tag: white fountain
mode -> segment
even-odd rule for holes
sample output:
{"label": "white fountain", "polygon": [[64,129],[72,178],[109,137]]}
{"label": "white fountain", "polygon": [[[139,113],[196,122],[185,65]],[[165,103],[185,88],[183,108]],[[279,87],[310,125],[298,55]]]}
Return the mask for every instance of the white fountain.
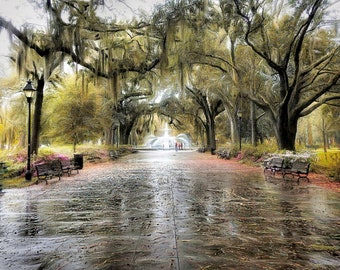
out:
{"label": "white fountain", "polygon": [[191,145],[189,137],[185,134],[180,134],[175,137],[169,135],[170,129],[169,130],[168,125],[167,123],[164,129],[163,128],[164,133],[163,136],[157,137],[159,136],[151,135],[147,136],[145,140],[146,142],[145,144],[145,148],[154,149],[159,149],[168,150],[175,149],[176,143],[183,146],[182,149],[188,149],[192,146]]}

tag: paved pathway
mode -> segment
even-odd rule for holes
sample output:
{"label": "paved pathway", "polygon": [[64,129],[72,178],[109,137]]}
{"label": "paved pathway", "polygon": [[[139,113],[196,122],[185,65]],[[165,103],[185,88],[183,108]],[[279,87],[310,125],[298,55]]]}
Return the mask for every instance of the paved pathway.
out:
{"label": "paved pathway", "polygon": [[61,269],[65,270],[88,269],[158,270],[217,269],[340,269],[340,194],[301,181],[299,185],[294,181],[284,181],[278,178],[266,181],[260,168],[255,169],[229,161],[218,159],[214,156],[192,152],[154,151],[137,153],[120,159],[95,170],[86,168],[78,175],[63,178],[61,182],[53,182],[46,186],[42,183],[27,189],[9,190],[0,198],[0,269]]}

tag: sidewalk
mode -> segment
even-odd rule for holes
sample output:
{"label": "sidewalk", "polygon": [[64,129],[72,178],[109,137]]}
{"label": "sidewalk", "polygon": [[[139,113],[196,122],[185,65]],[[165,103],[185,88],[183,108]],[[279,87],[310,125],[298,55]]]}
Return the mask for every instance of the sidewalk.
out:
{"label": "sidewalk", "polygon": [[133,154],[100,166],[87,166],[77,175],[63,178],[62,180],[18,190],[5,190],[5,194],[0,197],[0,269],[71,269],[137,269],[150,270],[167,269],[171,270],[212,269],[340,269],[340,193],[307,182],[285,181],[279,178],[266,181],[261,168],[253,168],[230,161],[218,159],[214,156],[193,152],[153,151]]}

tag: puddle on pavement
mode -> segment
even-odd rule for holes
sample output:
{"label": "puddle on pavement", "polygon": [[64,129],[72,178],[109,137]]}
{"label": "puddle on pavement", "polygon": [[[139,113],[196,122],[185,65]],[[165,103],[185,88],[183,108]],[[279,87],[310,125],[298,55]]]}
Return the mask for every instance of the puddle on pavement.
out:
{"label": "puddle on pavement", "polygon": [[51,184],[45,189],[33,188],[17,190],[7,190],[0,198],[0,269],[183,269],[340,269],[340,195],[305,182],[285,181],[279,178],[265,180],[261,169],[253,169],[193,152],[154,151],[135,154],[121,159],[95,173],[85,173],[87,168],[78,175]]}

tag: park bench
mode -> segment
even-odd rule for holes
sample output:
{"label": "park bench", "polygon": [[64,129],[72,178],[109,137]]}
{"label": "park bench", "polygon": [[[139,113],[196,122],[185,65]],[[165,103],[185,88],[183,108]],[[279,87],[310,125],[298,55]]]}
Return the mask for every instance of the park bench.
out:
{"label": "park bench", "polygon": [[201,147],[196,150],[201,153],[205,153],[207,150],[207,148],[203,147]]}
{"label": "park bench", "polygon": [[48,184],[47,180],[51,179],[55,176],[59,178],[60,181],[63,173],[61,162],[58,160],[52,160],[54,161],[38,164],[36,164],[35,167],[37,175],[37,179],[36,183],[37,185],[39,181],[45,181],[47,185]]}
{"label": "park bench", "polygon": [[59,161],[61,164],[62,173],[67,173],[69,177],[72,173],[72,171],[77,171],[77,174],[79,174],[79,166],[76,165],[72,160],[68,159],[60,159]]}
{"label": "park bench", "polygon": [[264,170],[264,174],[266,171],[270,171],[273,175],[278,172],[283,173],[284,159],[280,157],[272,157],[272,158],[265,160],[263,164]]}
{"label": "park bench", "polygon": [[118,151],[114,150],[110,150],[109,152],[109,156],[111,160],[112,158],[114,160],[118,158],[119,156],[119,155]]}
{"label": "park bench", "polygon": [[227,159],[229,160],[231,157],[230,151],[226,150],[220,150],[222,151],[217,151],[217,156],[218,158]]}
{"label": "park bench", "polygon": [[306,161],[299,160],[295,160],[292,164],[290,168],[285,168],[283,171],[283,177],[284,179],[286,175],[292,175],[294,179],[294,176],[298,176],[297,182],[298,180],[302,178],[307,179],[309,183],[309,179],[308,177],[310,166],[310,162]]}

